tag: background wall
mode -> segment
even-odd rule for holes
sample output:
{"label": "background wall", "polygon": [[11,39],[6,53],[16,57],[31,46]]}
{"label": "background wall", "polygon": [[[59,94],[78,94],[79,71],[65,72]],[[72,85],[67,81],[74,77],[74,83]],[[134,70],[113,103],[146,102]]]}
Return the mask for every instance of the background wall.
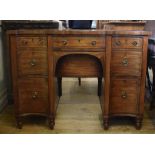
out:
{"label": "background wall", "polygon": [[147,20],[145,27],[145,30],[152,31],[152,36],[150,36],[155,38],[155,20]]}
{"label": "background wall", "polygon": [[[5,76],[4,71],[4,60],[3,62],[4,58],[2,47],[2,34],[1,27],[0,28],[0,112],[6,104],[7,102],[7,93],[6,84],[5,77],[4,74]],[[1,26],[1,21],[0,20],[0,24]]]}

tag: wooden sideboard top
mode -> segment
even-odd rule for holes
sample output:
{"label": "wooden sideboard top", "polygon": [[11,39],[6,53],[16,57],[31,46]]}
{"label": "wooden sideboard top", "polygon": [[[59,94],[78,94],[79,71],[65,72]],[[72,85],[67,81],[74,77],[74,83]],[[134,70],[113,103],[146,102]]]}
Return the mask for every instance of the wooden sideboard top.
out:
{"label": "wooden sideboard top", "polygon": [[151,32],[149,31],[125,31],[127,30],[123,31],[118,31],[108,30],[108,31],[97,29],[99,30],[87,30],[71,29],[58,30],[54,29],[55,30],[51,29],[37,29],[29,30],[25,29],[21,29],[19,30],[9,30],[8,29],[7,34],[17,34],[15,35],[20,34],[64,34],[73,35],[80,34],[78,35],[84,34],[82,35],[86,34],[90,34],[95,35],[95,34],[106,35],[148,35],[146,36],[151,35]]}

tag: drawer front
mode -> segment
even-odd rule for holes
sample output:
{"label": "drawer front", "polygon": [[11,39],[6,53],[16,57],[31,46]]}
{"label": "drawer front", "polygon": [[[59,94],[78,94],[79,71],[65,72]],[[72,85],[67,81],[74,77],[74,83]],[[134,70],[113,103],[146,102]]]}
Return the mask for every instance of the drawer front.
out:
{"label": "drawer front", "polygon": [[140,52],[126,51],[122,52],[118,51],[113,52],[115,51],[112,52],[111,65],[111,75],[129,76],[141,76],[141,72],[142,58],[142,53]]}
{"label": "drawer front", "polygon": [[111,82],[111,89],[110,106],[110,113],[113,114],[137,114],[138,100],[138,91],[139,93],[138,86],[138,82],[137,80],[127,79],[126,80],[120,79],[112,79]]}
{"label": "drawer front", "polygon": [[17,47],[47,47],[47,37],[18,37],[17,40]]}
{"label": "drawer front", "polygon": [[69,48],[91,48],[89,49],[105,48],[105,38],[103,37],[98,38],[100,37],[52,37],[52,44],[53,48],[57,48],[55,49],[61,48],[59,49],[64,48],[62,49]]}
{"label": "drawer front", "polygon": [[48,70],[47,59],[47,53],[44,51],[37,52],[33,51],[23,51],[18,53],[18,70],[19,76],[32,74],[35,75],[47,75]]}
{"label": "drawer front", "polygon": [[141,49],[142,47],[142,38],[137,38],[123,37],[115,37],[113,38],[112,39],[112,48],[117,49],[123,48],[136,49]]}
{"label": "drawer front", "polygon": [[46,113],[48,109],[48,80],[44,78],[29,78],[27,79],[20,79],[18,83],[18,89],[19,105],[19,109],[20,113]]}

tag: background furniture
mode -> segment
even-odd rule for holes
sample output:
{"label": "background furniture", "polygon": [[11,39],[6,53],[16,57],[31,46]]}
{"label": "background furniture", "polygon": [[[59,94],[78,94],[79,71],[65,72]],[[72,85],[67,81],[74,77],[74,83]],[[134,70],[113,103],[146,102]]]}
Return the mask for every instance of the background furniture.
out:
{"label": "background furniture", "polygon": [[[148,65],[147,72],[147,76],[149,91],[151,95],[152,99],[150,105],[150,109],[152,110],[154,102],[155,96],[155,38],[149,38],[148,53]],[[151,81],[149,73],[149,69],[150,69],[152,70],[153,80]]]}
{"label": "background furniture", "polygon": [[142,121],[144,109],[145,79],[146,74],[147,42],[149,33],[145,31],[118,31],[88,30],[61,30],[63,31],[55,30],[44,29],[40,30],[11,30],[7,32],[9,46],[11,57],[13,91],[15,103],[15,111],[18,127],[22,128],[22,117],[29,115],[42,115],[48,118],[50,128],[53,129],[55,123],[56,111],[59,99],[57,80],[60,76],[85,77],[99,77],[102,79],[100,100],[103,113],[103,120],[104,128],[108,130],[110,117],[119,116],[129,116],[135,118],[136,122],[136,128],[140,129]]}
{"label": "background furniture", "polygon": [[98,29],[109,30],[122,30],[120,31],[125,30],[144,30],[144,28],[146,21],[142,20],[98,20],[97,23],[97,27]]}

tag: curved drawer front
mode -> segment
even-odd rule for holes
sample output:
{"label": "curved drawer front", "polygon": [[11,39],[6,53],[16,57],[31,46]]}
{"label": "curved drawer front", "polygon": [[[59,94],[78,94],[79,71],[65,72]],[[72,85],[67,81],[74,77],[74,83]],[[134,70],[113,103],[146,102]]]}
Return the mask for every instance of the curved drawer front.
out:
{"label": "curved drawer front", "polygon": [[141,72],[142,58],[142,53],[140,52],[125,51],[119,52],[121,51],[114,51],[116,52],[112,52],[111,65],[111,75],[115,75],[128,76],[141,76]]}
{"label": "curved drawer front", "polygon": [[138,100],[138,91],[139,93],[138,86],[138,82],[137,80],[129,79],[112,79],[111,82],[111,86],[110,109],[110,113],[113,114],[137,114]]}
{"label": "curved drawer front", "polygon": [[115,49],[122,49],[120,48],[126,49],[124,48],[129,49],[127,48],[132,49],[142,49],[142,38],[138,38],[126,37],[113,37],[112,40],[112,48]]}
{"label": "curved drawer front", "polygon": [[103,37],[52,37],[52,47],[55,49],[59,49],[63,48],[61,49],[72,48],[80,48],[82,49],[87,48],[94,49],[101,48],[105,48],[105,38]]}
{"label": "curved drawer front", "polygon": [[19,76],[32,74],[33,75],[47,75],[48,70],[47,63],[47,53],[43,51],[41,52],[40,50],[39,52],[33,51],[22,51],[18,53],[18,72]]}
{"label": "curved drawer front", "polygon": [[33,37],[27,36],[29,37],[18,37],[17,40],[17,47],[47,47],[47,37],[40,37],[42,36],[38,37]]}
{"label": "curved drawer front", "polygon": [[44,78],[29,78],[25,79],[20,79],[18,83],[18,88],[19,104],[19,109],[20,113],[43,113],[47,112],[48,108],[48,80]]}

